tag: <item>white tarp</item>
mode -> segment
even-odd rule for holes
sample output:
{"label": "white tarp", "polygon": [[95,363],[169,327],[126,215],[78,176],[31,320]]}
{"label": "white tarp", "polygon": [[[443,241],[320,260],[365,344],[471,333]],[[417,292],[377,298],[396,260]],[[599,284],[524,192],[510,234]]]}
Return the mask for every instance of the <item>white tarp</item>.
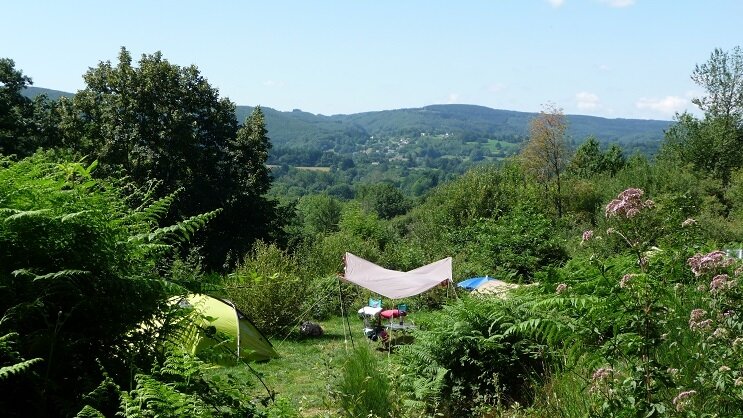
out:
{"label": "white tarp", "polygon": [[398,271],[386,269],[371,262],[347,252],[344,257],[345,267],[345,280],[351,282],[391,299],[398,299],[417,295],[452,279],[452,258],[449,257],[407,272]]}

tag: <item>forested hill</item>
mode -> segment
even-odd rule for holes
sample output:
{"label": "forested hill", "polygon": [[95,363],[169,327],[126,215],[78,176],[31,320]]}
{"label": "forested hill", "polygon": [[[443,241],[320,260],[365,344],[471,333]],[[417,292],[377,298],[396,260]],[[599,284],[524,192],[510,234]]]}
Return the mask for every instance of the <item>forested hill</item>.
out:
{"label": "forested hill", "polygon": [[[339,143],[357,138],[400,136],[418,137],[422,135],[449,135],[469,141],[480,141],[488,139],[496,139],[509,142],[518,142],[528,135],[528,126],[535,113],[493,109],[484,106],[452,104],[448,105],[432,105],[421,108],[402,109],[329,116],[317,115],[297,110],[289,112],[283,112],[268,108],[263,108],[272,142],[277,145],[290,147],[303,146],[331,149]],[[637,149],[652,155],[662,140],[664,132],[672,122],[659,120],[615,119],[578,115],[569,115],[569,136],[577,145],[592,134],[602,143],[618,143],[627,151]],[[238,120],[244,120],[253,107],[237,106]]]}
{"label": "forested hill", "polygon": [[[384,137],[419,137],[423,135],[447,135],[467,141],[483,141],[491,139],[514,143],[519,142],[528,135],[528,125],[535,113],[502,110],[473,105],[452,104],[448,105],[431,105],[420,108],[400,109],[327,116],[296,110],[288,112],[262,107],[270,137],[275,146],[291,148],[299,147],[323,150],[339,149],[344,145],[363,143],[371,136]],[[639,150],[647,154],[654,154],[663,138],[663,132],[673,122],[659,120],[615,119],[578,115],[568,115],[570,138],[576,145],[592,134],[603,144],[618,143],[628,152]],[[28,87],[26,94],[32,97],[43,93],[54,99],[73,94],[44,88]],[[236,113],[238,121],[243,122],[253,108],[249,106],[237,106]]]}

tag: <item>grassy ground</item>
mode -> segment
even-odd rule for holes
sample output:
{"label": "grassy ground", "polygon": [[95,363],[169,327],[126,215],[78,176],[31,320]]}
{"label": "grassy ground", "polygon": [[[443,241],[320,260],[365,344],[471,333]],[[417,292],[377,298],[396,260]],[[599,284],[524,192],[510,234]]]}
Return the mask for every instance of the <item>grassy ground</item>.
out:
{"label": "grassy ground", "polygon": [[[344,333],[345,320],[339,316],[320,323],[324,331],[323,337],[301,338],[295,333],[283,340],[273,337],[272,342],[282,358],[252,365],[255,370],[262,375],[265,383],[276,395],[290,400],[293,405],[298,406],[303,417],[317,417],[336,416],[330,395],[343,358],[352,349],[352,345],[367,344],[379,349],[374,351],[381,357],[387,360],[390,354],[381,348],[380,343],[371,341],[362,334],[363,324],[356,316],[348,318],[351,330],[350,337],[347,329]],[[266,390],[259,384],[254,388],[255,396],[261,398],[266,396]]]}

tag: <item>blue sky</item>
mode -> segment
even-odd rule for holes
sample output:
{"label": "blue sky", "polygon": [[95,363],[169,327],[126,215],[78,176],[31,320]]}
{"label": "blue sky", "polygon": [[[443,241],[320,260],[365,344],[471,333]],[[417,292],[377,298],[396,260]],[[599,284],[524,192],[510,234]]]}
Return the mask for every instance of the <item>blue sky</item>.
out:
{"label": "blue sky", "polygon": [[114,60],[123,45],[136,57],[159,50],[172,64],[185,65],[195,64],[214,87],[239,105],[260,105],[283,110],[299,109],[325,115],[413,107],[444,103],[464,103],[520,111],[539,111],[544,103],[554,103],[568,113],[620,118],[671,119],[676,111],[697,111],[690,99],[704,93],[689,79],[695,65],[705,62],[714,48],[728,50],[743,43],[740,19],[743,14],[743,0],[512,0],[450,1],[440,0],[192,1],[140,0],[114,1],[25,1],[4,2],[0,30],[0,56],[11,58],[37,86],[73,92],[84,87],[82,74],[100,61]]}

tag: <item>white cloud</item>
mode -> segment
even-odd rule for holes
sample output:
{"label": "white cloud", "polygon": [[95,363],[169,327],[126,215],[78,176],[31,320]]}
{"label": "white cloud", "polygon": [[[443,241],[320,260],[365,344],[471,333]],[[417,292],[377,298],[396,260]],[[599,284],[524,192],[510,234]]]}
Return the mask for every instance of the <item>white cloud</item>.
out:
{"label": "white cloud", "polygon": [[455,104],[459,103],[460,95],[457,93],[450,93],[447,100],[447,104]]}
{"label": "white cloud", "polygon": [[564,4],[564,0],[547,0],[547,1],[551,6],[556,8],[560,7]]}
{"label": "white cloud", "polygon": [[635,0],[602,0],[602,2],[610,6],[610,7],[621,8],[631,6],[635,3]]}
{"label": "white cloud", "polygon": [[580,92],[575,95],[576,104],[578,109],[585,110],[594,110],[600,107],[599,98],[596,94],[588,92]]}
{"label": "white cloud", "polygon": [[611,69],[611,67],[609,65],[605,64],[600,64],[598,67],[599,70],[604,71],[610,71]]}
{"label": "white cloud", "polygon": [[635,104],[636,108],[643,110],[650,110],[666,116],[673,116],[676,112],[680,112],[684,110],[689,106],[690,102],[688,99],[677,96],[667,96],[661,99],[649,98],[640,98]]}

